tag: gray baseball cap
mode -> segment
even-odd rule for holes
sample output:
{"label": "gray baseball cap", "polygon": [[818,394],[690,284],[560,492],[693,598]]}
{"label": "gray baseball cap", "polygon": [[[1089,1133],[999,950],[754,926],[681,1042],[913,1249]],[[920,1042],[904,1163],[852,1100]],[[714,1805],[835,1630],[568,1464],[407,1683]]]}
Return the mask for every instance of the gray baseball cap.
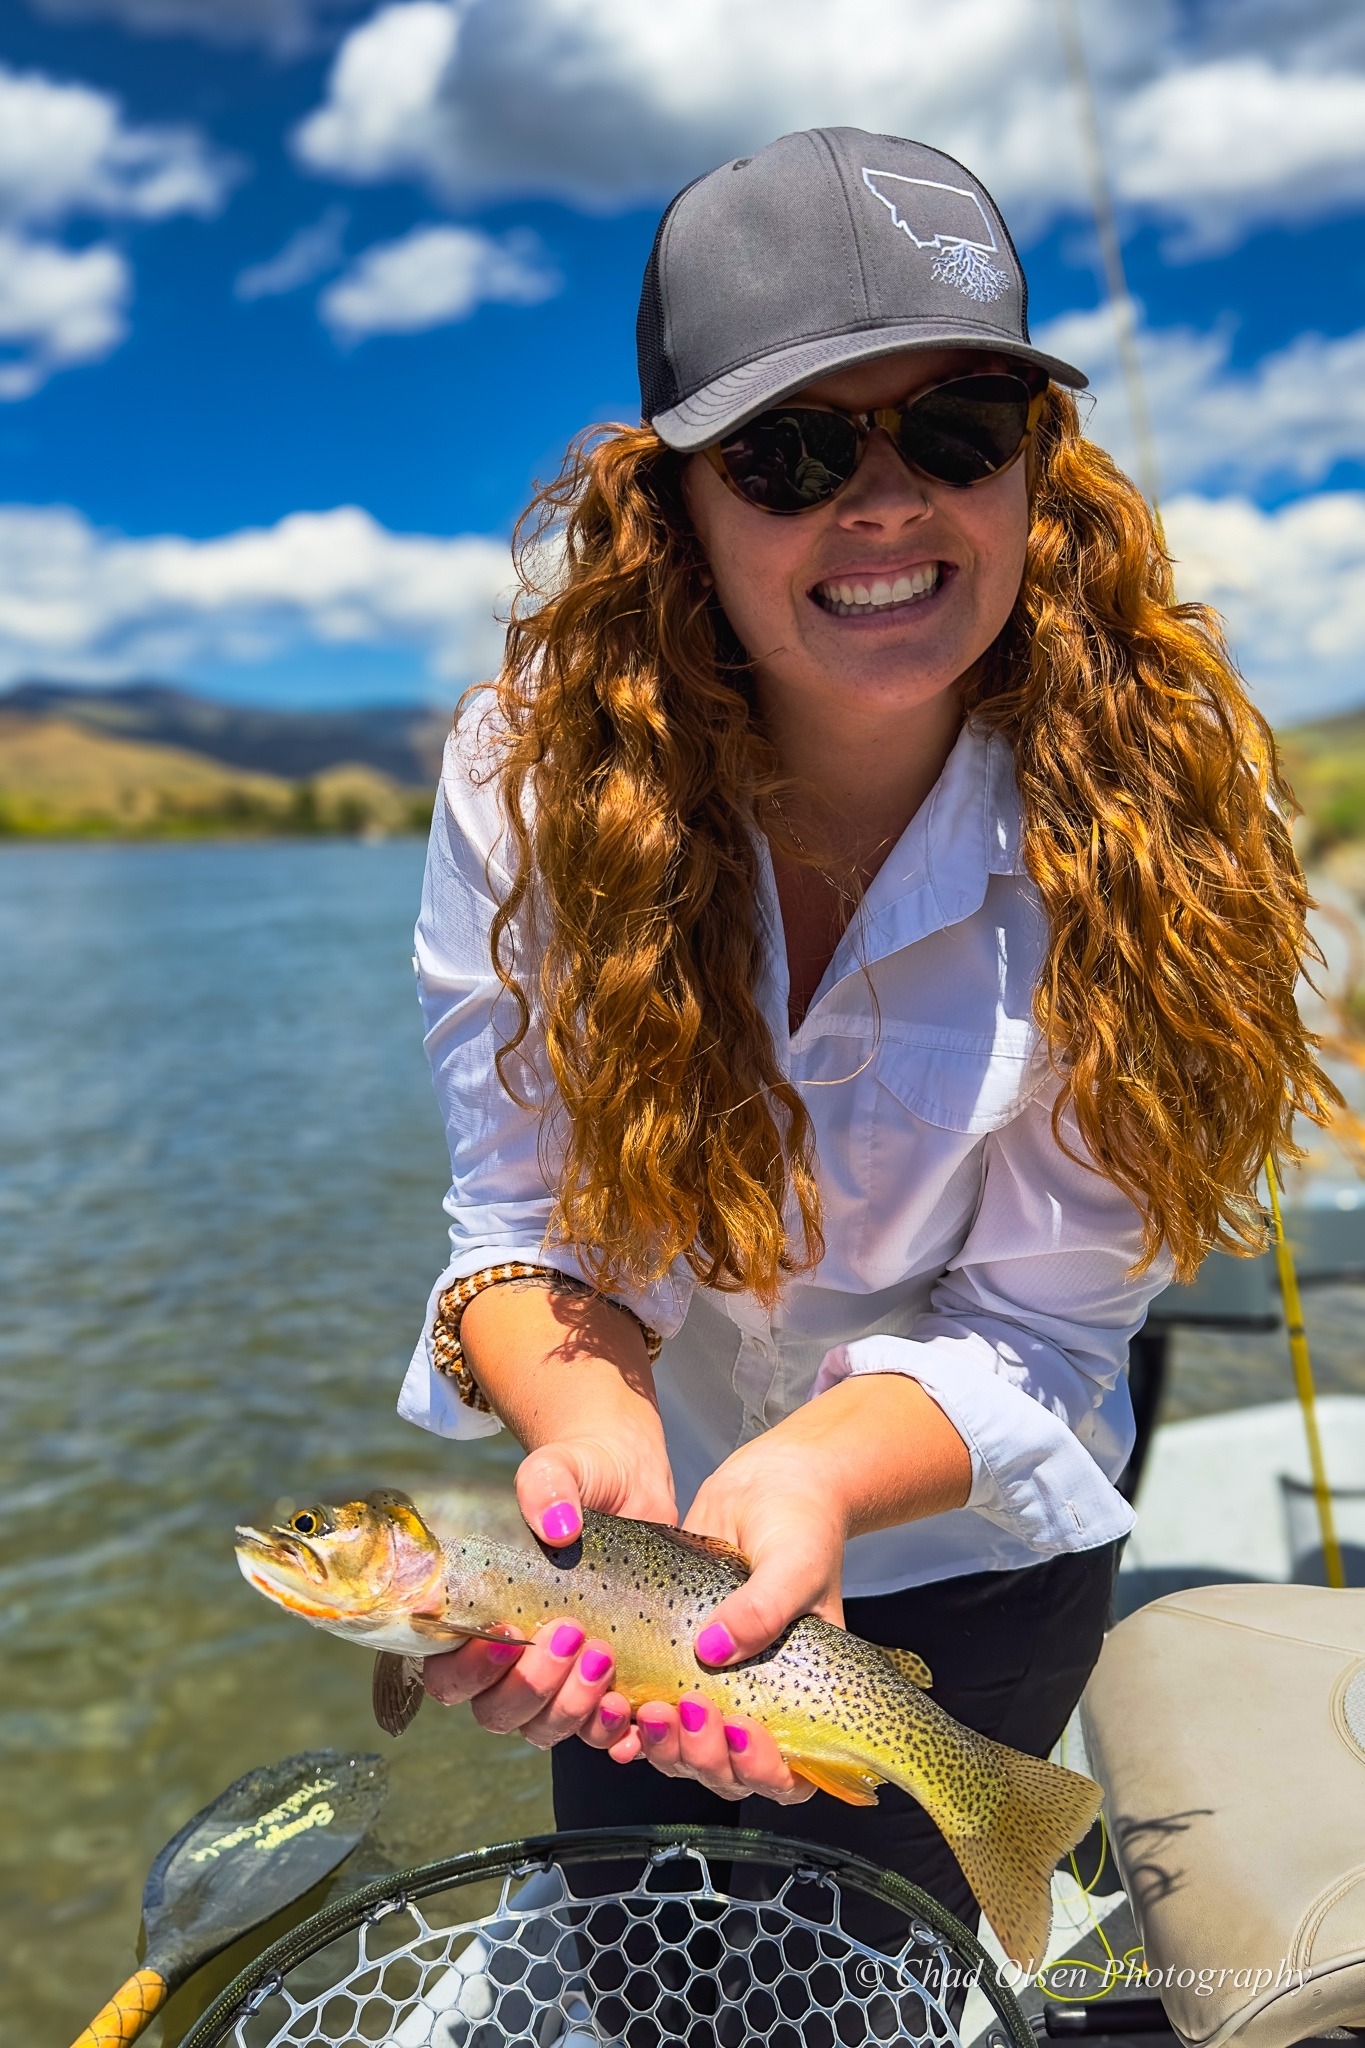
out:
{"label": "gray baseball cap", "polygon": [[838,369],[907,347],[953,347],[1007,354],[1042,368],[1056,381],[1078,389],[1088,382],[1082,371],[1031,346],[1027,323],[1027,283],[1006,225],[987,189],[955,159],[918,142],[841,127],[797,131],[705,175],[675,196],[660,222],[644,278],[637,329],[642,416],[670,446],[686,452],[710,444],[804,384]]}

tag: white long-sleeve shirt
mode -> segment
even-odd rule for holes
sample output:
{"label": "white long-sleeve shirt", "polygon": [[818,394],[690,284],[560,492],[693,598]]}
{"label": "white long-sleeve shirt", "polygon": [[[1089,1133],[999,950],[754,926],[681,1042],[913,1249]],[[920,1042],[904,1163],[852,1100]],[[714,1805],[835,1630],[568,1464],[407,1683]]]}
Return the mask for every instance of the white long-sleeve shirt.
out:
{"label": "white long-sleeve shirt", "polygon": [[[827,1250],[817,1268],[788,1282],[776,1308],[698,1287],[682,1263],[653,1287],[617,1295],[665,1339],[655,1379],[681,1509],[730,1452],[849,1374],[896,1371],[917,1379],[954,1424],[971,1454],[972,1488],[965,1508],[853,1539],[846,1550],[845,1594],[878,1594],[974,1571],[1015,1568],[1115,1540],[1132,1526],[1132,1512],[1112,1485],[1132,1448],[1133,1422],[1125,1375],[1128,1344],[1171,1268],[1164,1258],[1133,1280],[1142,1227],[1128,1196],[1055,1143],[1050,1118],[1057,1087],[1031,1009],[1046,942],[1044,912],[1020,859],[1020,806],[1008,742],[965,728],[933,790],[873,880],[796,1033],[789,1033],[786,952],[766,844],[761,842],[762,1003],[780,1062],[811,1113]],[[428,1051],[451,1148],[450,1261],[436,1283],[398,1406],[405,1417],[443,1435],[468,1438],[497,1430],[497,1419],[469,1408],[432,1362],[432,1323],[438,1296],[454,1281],[500,1261],[522,1260],[582,1274],[572,1249],[546,1242],[557,1154],[536,1113],[518,1107],[500,1087],[493,1059],[513,1020],[490,964],[490,920],[507,881],[497,783],[476,784],[460,736],[450,741],[429,850],[416,956]],[[1084,1150],[1069,1116],[1062,1126],[1073,1151]],[[524,1050],[545,1074],[534,1031]]]}

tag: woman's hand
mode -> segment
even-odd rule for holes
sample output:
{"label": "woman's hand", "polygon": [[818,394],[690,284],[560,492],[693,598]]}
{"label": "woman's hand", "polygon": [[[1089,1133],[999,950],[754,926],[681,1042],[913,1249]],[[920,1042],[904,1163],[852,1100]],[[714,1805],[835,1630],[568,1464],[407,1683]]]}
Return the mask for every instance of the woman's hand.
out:
{"label": "woman's hand", "polygon": [[[732,1454],[701,1487],[683,1526],[724,1540],[748,1559],[752,1569],[747,1581],[721,1602],[694,1642],[700,1663],[721,1668],[763,1651],[796,1618],[810,1612],[842,1626],[841,1586],[844,1544],[850,1536],[963,1505],[971,1488],[971,1454],[945,1415],[917,1383],[904,1376],[880,1375],[845,1381]],[[739,1716],[724,1715],[699,1692],[674,1703],[654,1702],[639,1707],[634,1726],[608,1749],[624,1763],[642,1755],[666,1775],[695,1778],[722,1798],[737,1800],[756,1794],[786,1805],[804,1801],[815,1789],[787,1766],[768,1730]]]}
{"label": "woman's hand", "polygon": [[[521,1284],[488,1288],[466,1308],[460,1334],[478,1383],[529,1451],[517,1472],[517,1499],[528,1526],[553,1548],[570,1544],[581,1533],[584,1508],[672,1524],[677,1521],[673,1482],[640,1327],[613,1305],[582,1291]],[[481,1725],[500,1732],[519,1730],[541,1748],[574,1734],[607,1749],[630,1728],[630,1706],[611,1691],[612,1653],[602,1641],[585,1643],[579,1625],[567,1619],[545,1624],[527,1647],[471,1641],[459,1650],[425,1660],[425,1690],[444,1703],[470,1702]]]}
{"label": "woman's hand", "polygon": [[[599,1747],[609,1747],[629,1728],[630,1706],[618,1695],[608,1696],[612,1659],[607,1644],[594,1640],[584,1645],[582,1629],[567,1619],[542,1626],[527,1648],[476,1641],[425,1661],[424,1682],[427,1692],[447,1705],[472,1700],[476,1720],[495,1732],[519,1730],[540,1748],[577,1733]],[[614,1434],[568,1437],[529,1453],[517,1470],[517,1497],[526,1523],[554,1548],[572,1542],[581,1532],[583,1507],[673,1524],[677,1521],[672,1478],[656,1414],[653,1427],[622,1427]]]}
{"label": "woman's hand", "polygon": [[611,1686],[614,1669],[612,1652],[604,1641],[584,1638],[583,1628],[565,1618],[543,1624],[527,1646],[472,1640],[458,1650],[426,1659],[423,1676],[426,1692],[444,1704],[471,1703],[475,1719],[491,1732],[519,1732],[537,1747],[546,1748],[575,1733],[595,1747],[608,1748],[630,1728],[630,1706]]}
{"label": "woman's hand", "polygon": [[849,1533],[850,1501],[826,1449],[818,1442],[791,1441],[780,1426],[739,1448],[702,1484],[685,1520],[686,1529],[721,1538],[747,1559],[752,1571],[743,1585],[725,1599],[696,1639],[696,1654],[705,1665],[724,1666],[763,1651],[798,1617],[809,1612],[843,1626],[841,1588],[844,1546]]}
{"label": "woman's hand", "polygon": [[763,1651],[796,1617],[810,1612],[843,1626],[841,1587],[844,1544],[849,1537],[961,1506],[969,1496],[972,1474],[970,1452],[945,1414],[917,1382],[904,1375],[880,1374],[845,1380],[738,1450],[704,1482],[686,1517],[686,1529],[721,1537],[748,1559],[752,1574],[718,1608],[696,1638],[696,1654],[705,1665],[726,1666]]}
{"label": "woman's hand", "polygon": [[635,1415],[615,1417],[614,1426],[566,1433],[528,1453],[517,1470],[516,1485],[519,1506],[528,1525],[555,1547],[571,1542],[581,1533],[583,1508],[673,1525],[678,1519],[671,1471],[657,1412],[650,1408]]}
{"label": "woman's hand", "polygon": [[[690,1693],[677,1702],[653,1702],[640,1706],[634,1723],[619,1740],[606,1744],[615,1762],[630,1763],[642,1756],[666,1776],[694,1778],[725,1800],[739,1801],[757,1794],[784,1806],[802,1803],[811,1797],[816,1787],[790,1770],[767,1728],[740,1715],[724,1714],[701,1693]],[[614,1697],[603,1703],[611,1709],[619,1702]]]}
{"label": "woman's hand", "polygon": [[[837,1623],[843,1621],[840,1591],[845,1525],[839,1490],[826,1484],[828,1457],[773,1430],[733,1454],[704,1484],[687,1518],[686,1528],[721,1537],[748,1557],[754,1567],[751,1579],[716,1611],[721,1618],[697,1637],[697,1654],[704,1663],[723,1664],[767,1646],[795,1616],[814,1611]],[[612,1740],[610,1725],[589,1721],[585,1736],[623,1765],[642,1757],[666,1776],[694,1778],[724,1799],[738,1801],[757,1794],[784,1805],[805,1802],[816,1788],[788,1768],[767,1728],[740,1715],[725,1715],[699,1691],[675,1701],[641,1704],[631,1725]],[[603,1702],[609,1714],[624,1702],[612,1696]]]}

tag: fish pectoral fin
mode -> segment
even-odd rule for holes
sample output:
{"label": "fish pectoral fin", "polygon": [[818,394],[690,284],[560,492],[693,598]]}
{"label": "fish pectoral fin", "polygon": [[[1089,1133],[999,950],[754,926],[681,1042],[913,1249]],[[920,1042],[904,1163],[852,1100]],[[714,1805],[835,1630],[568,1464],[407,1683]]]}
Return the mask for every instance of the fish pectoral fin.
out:
{"label": "fish pectoral fin", "polygon": [[431,1646],[430,1654],[459,1649],[470,1639],[500,1643],[511,1642],[525,1644],[530,1639],[520,1636],[508,1626],[481,1627],[450,1619],[444,1615],[411,1613],[406,1618],[412,1633],[429,1641]]}
{"label": "fish pectoral fin", "polygon": [[376,1720],[383,1731],[394,1737],[400,1736],[416,1716],[423,1698],[422,1659],[381,1651],[376,1654],[372,1684],[372,1703]]}
{"label": "fish pectoral fin", "polygon": [[738,1549],[717,1537],[676,1528],[660,1525],[668,1537],[714,1560],[736,1568],[748,1577],[752,1569],[750,1562]]}
{"label": "fish pectoral fin", "polygon": [[876,1646],[899,1675],[917,1688],[925,1690],[931,1689],[933,1683],[932,1674],[924,1660],[910,1650],[881,1645]]}
{"label": "fish pectoral fin", "polygon": [[406,1619],[411,1633],[430,1642],[432,1654],[461,1647],[471,1631],[455,1626],[442,1615],[425,1615],[410,1612]]}
{"label": "fish pectoral fin", "polygon": [[845,1803],[858,1806],[875,1806],[878,1802],[877,1787],[882,1781],[878,1773],[865,1767],[832,1762],[826,1759],[784,1753],[790,1769],[813,1784],[820,1790]]}

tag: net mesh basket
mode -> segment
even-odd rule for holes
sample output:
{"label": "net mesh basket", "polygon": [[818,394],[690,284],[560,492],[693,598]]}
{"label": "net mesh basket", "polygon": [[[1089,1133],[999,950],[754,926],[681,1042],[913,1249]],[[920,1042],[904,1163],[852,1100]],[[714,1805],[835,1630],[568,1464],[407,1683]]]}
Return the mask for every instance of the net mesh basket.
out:
{"label": "net mesh basket", "polygon": [[[1028,2024],[971,1934],[925,1894],[890,1874],[825,1848],[732,1830],[659,1828],[601,1831],[538,1838],[399,1873],[337,1901],[268,1950],[226,1990],[186,2039],[183,2048],[350,2048],[674,2048],[860,2048],[863,2043],[914,2043],[923,2048],[958,2048],[963,1986],[979,1984],[995,2014],[986,2048],[1034,2048]],[[845,1925],[855,1895],[874,1898],[896,1935],[873,1946]],[[625,1881],[603,1892],[603,1870]]]}

